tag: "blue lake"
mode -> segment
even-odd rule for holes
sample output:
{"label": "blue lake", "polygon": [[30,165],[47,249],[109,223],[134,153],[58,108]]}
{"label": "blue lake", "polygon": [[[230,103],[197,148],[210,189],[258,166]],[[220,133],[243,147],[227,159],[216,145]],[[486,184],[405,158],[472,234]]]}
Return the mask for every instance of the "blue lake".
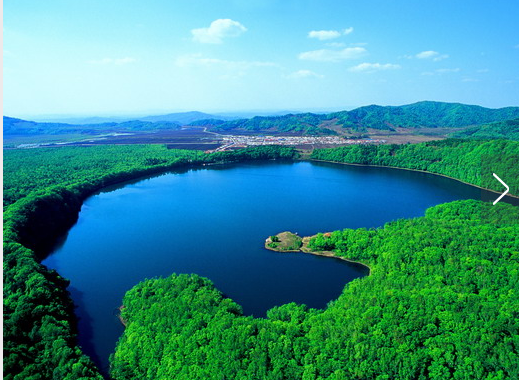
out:
{"label": "blue lake", "polygon": [[269,235],[288,230],[303,236],[345,228],[378,227],[398,218],[422,216],[428,207],[457,199],[481,199],[481,190],[450,179],[423,173],[394,169],[350,166],[336,164],[301,162],[263,162],[214,166],[157,176],[106,189],[85,201],[77,222],[63,239],[62,243],[43,263],[71,281],[70,290],[78,310],[80,346],[107,373],[108,360],[123,329],[115,313],[126,291],[143,279],[174,273],[194,273],[210,278],[222,292],[242,305],[245,314],[264,317],[268,308],[290,302],[304,303],[311,307],[322,308],[330,301],[338,297],[348,282],[367,274],[367,268],[339,260],[298,253],[277,253],[264,249],[264,241]]}

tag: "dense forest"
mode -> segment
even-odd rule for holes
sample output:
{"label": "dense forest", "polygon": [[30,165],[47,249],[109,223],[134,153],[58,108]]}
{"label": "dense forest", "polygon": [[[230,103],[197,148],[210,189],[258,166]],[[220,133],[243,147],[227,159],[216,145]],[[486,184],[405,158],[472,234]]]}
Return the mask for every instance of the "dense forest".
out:
{"label": "dense forest", "polygon": [[291,147],[271,146],[263,146],[235,151],[226,151],[209,154],[193,150],[173,150],[161,145],[108,145],[104,146],[25,149],[4,150],[4,209],[19,199],[30,195],[34,196],[52,189],[56,186],[61,187],[80,185],[91,185],[98,187],[143,175],[149,174],[188,164],[197,164],[239,161],[251,159],[257,160],[282,158],[291,159],[296,157],[297,153]]}
{"label": "dense forest", "polygon": [[[270,309],[265,320],[242,316],[240,306],[224,296],[207,280],[194,275],[174,275],[165,279],[152,279],[139,284],[126,294],[122,315],[127,327],[112,358],[112,376],[116,379],[224,378],[229,379],[381,379],[400,378],[404,379],[451,378],[506,379],[519,377],[519,217],[517,208],[506,204],[492,205],[475,201],[460,201],[430,208],[423,218],[395,221],[378,230],[347,230],[316,236],[310,244],[316,250],[334,250],[337,255],[365,263],[371,267],[371,275],[348,284],[341,296],[324,310],[309,310],[303,305],[289,304]],[[289,147],[269,146],[209,154],[192,151],[169,150],[162,146],[127,146],[65,147],[57,149],[4,150],[4,378],[9,379],[101,379],[97,370],[76,345],[76,325],[66,279],[38,263],[57,236],[68,229],[75,221],[82,203],[87,196],[107,185],[181,167],[259,159],[294,159],[298,154]],[[517,167],[518,143],[511,141],[474,141],[446,140],[415,145],[361,146],[314,151],[313,159],[399,166],[445,174],[475,184],[492,187],[495,183],[486,183],[481,174],[482,159],[501,169]],[[516,180],[509,186],[516,192]]]}
{"label": "dense forest", "polygon": [[[320,233],[310,243],[315,250],[335,250],[337,255],[365,263],[371,267],[371,275],[347,284],[341,296],[324,310],[307,309],[304,305],[289,304],[271,309],[265,319],[242,316],[240,306],[224,296],[206,279],[193,275],[181,275],[143,281],[124,296],[122,316],[127,326],[112,358],[112,377],[117,380],[142,379],[485,379],[519,379],[519,209],[505,204],[492,205],[472,200],[450,203],[430,208],[422,218],[395,221],[377,230],[358,229],[333,232],[329,238]],[[491,216],[482,223],[480,216],[482,209]]]}
{"label": "dense forest", "polygon": [[479,139],[500,139],[519,140],[519,118],[517,119],[491,123],[468,128],[452,134],[452,137],[458,138]]}
{"label": "dense forest", "polygon": [[510,188],[510,194],[519,195],[519,142],[502,140],[482,141],[448,139],[417,144],[395,145],[358,145],[328,149],[315,149],[311,155],[312,159],[356,164],[389,166],[419,170],[445,175],[469,183],[499,192],[505,191],[503,186],[493,178],[493,172],[505,179]]}
{"label": "dense forest", "polygon": [[59,234],[64,232],[75,222],[83,200],[97,190],[110,184],[171,169],[198,165],[260,159],[295,158],[297,153],[291,148],[273,146],[252,148],[236,152],[222,152],[209,155],[194,151],[181,151],[169,150],[162,146],[151,145],[145,146],[134,145],[128,146],[67,147],[50,149],[4,150],[4,379],[100,379],[97,369],[76,345],[76,326],[71,298],[66,289],[68,282],[56,273],[38,263],[52,245]]}

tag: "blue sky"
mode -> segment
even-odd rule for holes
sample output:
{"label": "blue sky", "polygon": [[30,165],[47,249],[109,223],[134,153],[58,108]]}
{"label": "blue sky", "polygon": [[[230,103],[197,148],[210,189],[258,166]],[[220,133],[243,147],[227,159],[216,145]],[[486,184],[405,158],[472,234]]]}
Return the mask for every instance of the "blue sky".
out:
{"label": "blue sky", "polygon": [[85,0],[5,0],[3,24],[3,114],[17,117],[52,115],[134,115],[195,110],[213,112],[261,110],[340,110],[371,104],[398,105],[427,100],[469,103],[490,107],[519,106],[519,2],[515,0],[438,0],[434,1],[372,0],[355,1],[341,0],[242,0],[109,1]]}

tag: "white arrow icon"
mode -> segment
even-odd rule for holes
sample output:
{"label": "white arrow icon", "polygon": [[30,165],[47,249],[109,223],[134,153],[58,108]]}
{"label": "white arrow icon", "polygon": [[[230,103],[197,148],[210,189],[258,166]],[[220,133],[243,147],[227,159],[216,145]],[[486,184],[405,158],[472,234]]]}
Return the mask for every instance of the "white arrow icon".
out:
{"label": "white arrow icon", "polygon": [[504,183],[494,172],[493,175],[504,187],[505,185],[506,191],[497,198],[493,203],[493,205],[497,204],[509,191],[509,188],[506,183]]}

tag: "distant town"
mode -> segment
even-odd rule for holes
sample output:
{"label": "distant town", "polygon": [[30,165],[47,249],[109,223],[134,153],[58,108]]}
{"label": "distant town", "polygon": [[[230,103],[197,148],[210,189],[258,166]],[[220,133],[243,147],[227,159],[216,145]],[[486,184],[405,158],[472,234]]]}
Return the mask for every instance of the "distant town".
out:
{"label": "distant town", "polygon": [[269,145],[282,145],[289,146],[312,145],[348,145],[371,144],[382,144],[386,142],[386,140],[378,139],[345,139],[344,137],[336,136],[252,136],[230,135],[222,136],[223,145],[213,150],[207,151],[208,152],[224,151],[230,149],[242,148],[250,146]]}

